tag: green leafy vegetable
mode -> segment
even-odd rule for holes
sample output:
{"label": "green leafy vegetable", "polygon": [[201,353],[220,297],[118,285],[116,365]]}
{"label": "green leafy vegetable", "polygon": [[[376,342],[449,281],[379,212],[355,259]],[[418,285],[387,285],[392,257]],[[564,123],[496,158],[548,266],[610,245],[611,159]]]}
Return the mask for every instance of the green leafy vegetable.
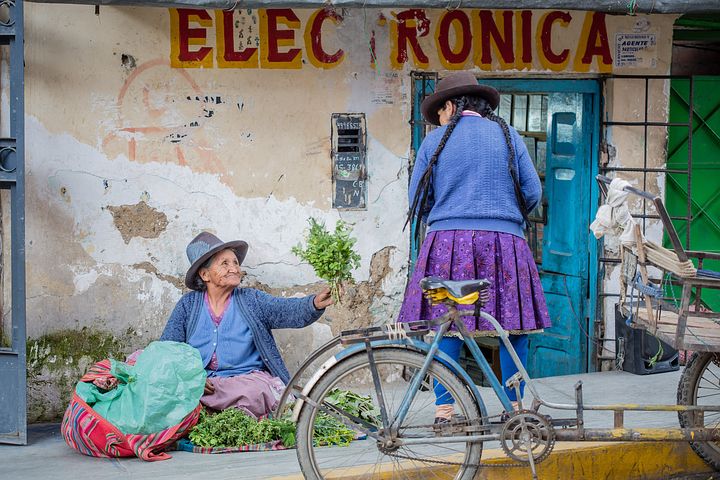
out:
{"label": "green leafy vegetable", "polygon": [[[334,389],[325,397],[325,403],[335,406],[351,415],[363,419],[379,428],[382,422],[379,410],[373,403],[370,396],[363,396],[346,390]],[[316,446],[320,445],[324,446],[331,445],[347,446],[356,436],[358,433],[348,428],[342,423],[326,413],[320,412],[315,418],[313,442]]]}
{"label": "green leafy vegetable", "polygon": [[332,296],[338,304],[340,300],[340,287],[343,281],[352,279],[351,271],[359,266],[360,256],[353,249],[356,239],[350,237],[351,229],[348,224],[341,220],[337,222],[334,233],[329,233],[324,224],[312,217],[308,220],[310,227],[306,240],[307,246],[303,249],[301,245],[292,248],[292,252],[303,260],[308,262],[313,268],[317,276],[330,284]]}
{"label": "green leafy vegetable", "polygon": [[[197,425],[190,431],[189,438],[192,443],[201,447],[236,447],[266,443],[280,439],[285,447],[294,447],[296,442],[295,432],[296,426],[289,418],[291,414],[290,408],[282,419],[267,418],[257,421],[238,409],[232,408],[214,414],[202,409]],[[378,427],[382,424],[380,414],[369,396],[363,396],[349,391],[336,389],[327,395],[324,402],[337,407],[354,416],[361,418]],[[318,412],[315,418],[313,442],[317,445],[328,446],[347,446],[358,434],[333,417],[323,412]]]}
{"label": "green leafy vegetable", "polygon": [[325,400],[328,403],[341,409],[378,427],[381,425],[381,416],[379,408],[374,405],[370,396],[364,396],[346,390],[334,389],[328,395]]}
{"label": "green leafy vegetable", "polygon": [[295,424],[289,420],[267,418],[257,421],[238,409],[230,408],[216,414],[212,414],[203,409],[198,422],[194,428],[190,431],[189,438],[193,444],[203,447],[236,447],[247,445],[266,443],[276,440],[281,440],[286,447],[293,447],[295,443]]}
{"label": "green leafy vegetable", "polygon": [[356,433],[334,418],[323,412],[319,412],[315,417],[313,441],[315,446],[348,446],[355,437]]}

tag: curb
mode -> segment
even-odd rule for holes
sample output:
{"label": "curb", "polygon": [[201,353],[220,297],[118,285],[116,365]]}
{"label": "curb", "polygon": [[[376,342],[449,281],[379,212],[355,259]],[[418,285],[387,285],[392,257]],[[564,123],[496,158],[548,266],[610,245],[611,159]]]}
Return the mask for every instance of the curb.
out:
{"label": "curb", "polygon": [[[658,480],[680,475],[711,473],[715,471],[696,454],[687,442],[563,442],[556,444],[552,454],[543,462],[537,466],[538,478],[542,480],[561,479],[585,480],[598,479]],[[484,480],[527,480],[531,478],[529,468],[498,468],[482,469],[476,478]],[[497,449],[484,452],[483,457],[487,462],[500,464],[508,462],[503,452]]]}
{"label": "curb", "polygon": [[[556,444],[552,453],[547,459],[537,466],[538,480],[584,480],[607,479],[638,480],[659,480],[681,475],[711,474],[714,470],[695,454],[687,442],[564,442]],[[475,480],[530,480],[530,468],[506,467],[500,466],[511,462],[501,449],[490,449],[483,451],[482,462],[499,466],[481,469]],[[408,472],[403,478],[422,479],[442,477],[442,466],[419,468],[413,472]],[[350,470],[344,472],[340,478],[347,479],[364,477],[360,472],[368,471],[359,467],[356,475]],[[301,480],[305,477],[301,474],[275,477],[271,480]],[[375,478],[392,478],[392,472],[388,470],[385,475],[381,474]]]}

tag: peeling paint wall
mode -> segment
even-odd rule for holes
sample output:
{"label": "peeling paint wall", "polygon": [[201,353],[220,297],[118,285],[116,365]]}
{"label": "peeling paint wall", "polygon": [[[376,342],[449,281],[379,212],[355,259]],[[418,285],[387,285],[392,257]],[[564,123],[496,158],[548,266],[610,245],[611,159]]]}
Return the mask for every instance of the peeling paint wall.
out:
{"label": "peeling paint wall", "polygon": [[[443,70],[447,66],[436,54],[426,66],[410,52],[401,64],[392,61],[395,12],[388,10],[342,10],[342,27],[326,22],[322,30],[325,50],[344,49],[344,61],[332,68],[318,68],[304,56],[298,69],[172,68],[171,11],[157,8],[101,7],[99,16],[88,6],[26,4],[27,284],[28,338],[43,346],[40,363],[53,356],[53,344],[40,341],[58,332],[109,338],[107,353],[121,356],[157,338],[183,288],[187,242],[201,230],[208,230],[227,240],[241,238],[251,245],[244,266],[247,284],[286,297],[315,290],[319,282],[308,265],[301,264],[290,249],[301,240],[310,215],[332,224],[340,218],[352,224],[362,262],[355,274],[357,284],[348,288],[343,306],[330,308],[321,323],[295,336],[279,332],[280,345],[291,369],[320,341],[346,327],[358,327],[395,317],[407,277],[408,237],[402,230],[407,205],[408,164],[410,155],[411,69]],[[339,211],[331,208],[330,115],[344,112],[363,112],[367,120],[368,205],[364,211]],[[62,412],[61,393],[70,388],[38,363],[30,406],[52,398],[52,406],[29,419],[47,419]],[[638,73],[667,71],[671,41],[663,37],[675,17],[649,16],[660,40],[651,55],[657,63],[642,63]],[[588,34],[585,12],[573,12],[574,20],[566,30],[556,30],[547,39],[560,53],[569,39]],[[520,68],[501,64],[495,58],[484,73],[503,76],[537,74],[538,62]],[[609,34],[632,30],[638,19],[607,16]],[[620,153],[634,150],[638,138],[622,139],[617,131],[613,143]],[[606,69],[593,56],[586,74],[592,76]],[[607,94],[618,109],[628,101],[623,93]],[[431,34],[420,39],[424,49],[438,48]],[[74,359],[68,367],[79,373],[89,360]],[[294,9],[304,26],[314,12]],[[570,64],[564,71],[573,77],[585,75]],[[434,25],[444,11],[427,11]],[[296,42],[304,42],[298,29]]]}

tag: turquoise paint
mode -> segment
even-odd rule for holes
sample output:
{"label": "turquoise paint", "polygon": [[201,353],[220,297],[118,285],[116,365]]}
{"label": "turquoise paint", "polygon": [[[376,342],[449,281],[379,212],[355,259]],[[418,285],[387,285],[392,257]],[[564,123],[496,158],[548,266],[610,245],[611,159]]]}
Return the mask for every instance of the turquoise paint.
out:
{"label": "turquoise paint", "polygon": [[[424,78],[415,78],[413,86],[413,102],[412,117],[413,121],[412,138],[412,143],[413,157],[418,150],[425,135],[425,128],[420,107],[421,103],[421,92],[434,92],[435,86],[435,80]],[[411,272],[416,260],[419,249],[421,245],[421,240],[415,242],[415,233],[418,228],[424,229],[424,225],[420,225],[418,221],[414,221],[410,227],[410,267],[409,272]]]}

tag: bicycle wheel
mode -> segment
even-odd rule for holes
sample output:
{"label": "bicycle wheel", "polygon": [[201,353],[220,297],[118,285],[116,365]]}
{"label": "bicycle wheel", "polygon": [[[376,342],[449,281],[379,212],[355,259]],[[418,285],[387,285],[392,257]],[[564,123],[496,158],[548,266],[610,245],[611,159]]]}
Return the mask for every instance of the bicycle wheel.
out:
{"label": "bicycle wheel", "polygon": [[[687,364],[678,385],[678,404],[685,405],[718,405],[720,401],[720,354],[706,352],[695,352]],[[697,414],[693,412],[678,412],[680,425],[682,428],[699,427],[704,423],[705,428],[720,428],[720,412],[705,412],[702,416],[704,422],[696,421]],[[720,442],[689,442],[695,452],[716,470],[720,470]]]}
{"label": "bicycle wheel", "polygon": [[[438,429],[434,427],[435,395],[431,387],[428,391],[418,391],[398,434],[400,438],[416,437],[430,440],[427,444],[404,445],[394,449],[385,447],[370,436],[353,440],[346,447],[328,446],[321,426],[328,416],[306,402],[301,409],[297,426],[297,455],[305,479],[326,480],[337,478],[347,479],[398,478],[430,478],[471,480],[475,475],[482,451],[482,444],[463,441],[452,443],[432,443],[438,440]],[[308,396],[319,405],[338,389],[348,390],[368,397],[379,413],[380,407],[372,379],[367,355],[362,352],[340,362],[323,375]],[[425,356],[416,352],[395,348],[383,348],[372,351],[382,382],[382,392],[389,418],[394,418],[409,384],[402,379],[403,368],[409,371],[417,370],[422,366]],[[481,421],[478,407],[471,393],[461,379],[439,362],[432,362],[428,373],[431,379],[441,383],[455,400],[455,413],[463,417],[454,417],[453,423],[460,425],[479,425]],[[373,422],[382,428],[382,421],[376,416]]]}

